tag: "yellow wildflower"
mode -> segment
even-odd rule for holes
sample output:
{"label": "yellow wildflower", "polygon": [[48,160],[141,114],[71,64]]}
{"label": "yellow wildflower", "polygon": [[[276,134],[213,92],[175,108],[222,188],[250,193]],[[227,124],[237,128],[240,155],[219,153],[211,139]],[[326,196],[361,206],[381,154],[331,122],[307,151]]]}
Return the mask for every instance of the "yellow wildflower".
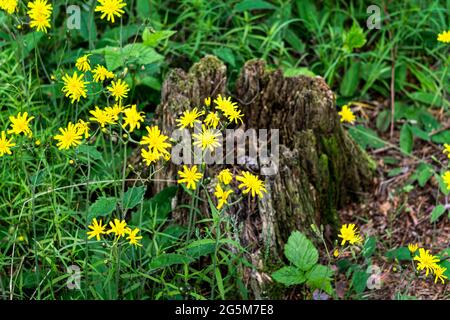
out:
{"label": "yellow wildflower", "polygon": [[73,146],[76,146],[80,144],[82,139],[82,134],[78,131],[77,126],[70,122],[69,123],[67,128],[59,128],[59,130],[61,134],[54,136],[54,139],[59,141],[57,144],[58,149],[62,150],[64,149],[68,149]]}
{"label": "yellow wildflower", "polygon": [[180,119],[176,119],[176,122],[178,122],[178,127],[185,128],[189,127],[193,128],[194,124],[196,123],[200,123],[200,120],[197,119],[204,114],[204,111],[198,111],[197,107],[192,109],[193,110],[188,110],[184,111]]}
{"label": "yellow wildflower", "polygon": [[107,79],[112,79],[116,76],[112,72],[107,70],[104,66],[98,65],[92,70],[93,76],[93,78],[95,82],[101,82]]}
{"label": "yellow wildflower", "polygon": [[218,180],[224,184],[227,185],[231,182],[233,177],[229,169],[224,169],[220,171],[218,175]]}
{"label": "yellow wildflower", "polygon": [[438,34],[438,36],[437,40],[444,43],[450,43],[450,30],[448,31],[443,31],[442,33]]}
{"label": "yellow wildflower", "polygon": [[4,10],[6,12],[11,15],[12,14],[17,11],[18,5],[18,0],[0,0],[0,9]]}
{"label": "yellow wildflower", "polygon": [[450,190],[450,171],[446,171],[442,176],[442,178],[445,184],[446,184],[447,190]]}
{"label": "yellow wildflower", "polygon": [[139,246],[143,246],[138,241],[142,239],[142,236],[137,236],[137,233],[141,230],[137,228],[136,228],[133,230],[132,230],[129,228],[127,228],[127,232],[128,236],[126,239],[130,241],[128,242],[132,245]]}
{"label": "yellow wildflower", "polygon": [[196,188],[196,183],[202,178],[203,174],[199,172],[198,172],[198,168],[195,164],[192,168],[188,168],[185,164],[183,167],[183,171],[178,171],[180,178],[178,181],[179,184],[184,183],[186,183],[187,188],[190,189],[195,190]]}
{"label": "yellow wildflower", "polygon": [[420,248],[419,251],[419,255],[417,255],[412,259],[419,262],[417,266],[417,270],[426,270],[426,276],[428,276],[429,272],[433,272],[437,265],[436,263],[439,262],[439,258],[430,254],[429,251],[422,248]]}
{"label": "yellow wildflower", "polygon": [[340,120],[341,122],[345,122],[354,123],[354,122],[356,118],[355,116],[351,110],[347,105],[345,105],[341,108],[343,109],[339,112],[338,113],[340,116]]}
{"label": "yellow wildflower", "polygon": [[76,65],[75,65],[78,70],[82,72],[90,71],[91,69],[89,58],[90,54],[86,55],[84,55],[76,60]]}
{"label": "yellow wildflower", "polygon": [[84,120],[80,119],[79,119],[76,125],[77,132],[81,135],[85,135],[84,136],[85,139],[89,138],[90,134],[89,133],[89,122],[85,122]]}
{"label": "yellow wildflower", "polygon": [[140,128],[140,122],[144,122],[144,112],[141,112],[137,111],[137,107],[136,105],[132,105],[131,107],[126,109],[123,111],[124,115],[123,119],[124,123],[123,122],[122,126],[124,129],[128,124],[129,128],[129,132],[133,132],[135,128]]}
{"label": "yellow wildflower", "polygon": [[30,121],[34,119],[34,117],[29,117],[28,119],[28,113],[24,111],[23,115],[20,111],[16,117],[12,116],[9,117],[9,118],[11,122],[11,128],[12,129],[8,130],[8,134],[14,134],[18,135],[22,133],[26,136],[30,137],[32,136],[32,132],[29,126]]}
{"label": "yellow wildflower", "polygon": [[437,283],[438,280],[441,280],[442,284],[445,284],[444,279],[448,279],[448,278],[444,273],[447,269],[447,268],[436,265],[434,268],[435,279],[435,283]]}
{"label": "yellow wildflower", "polygon": [[141,149],[141,154],[143,159],[147,166],[149,166],[153,163],[156,163],[162,155],[162,154],[154,150],[152,152],[151,150]]}
{"label": "yellow wildflower", "polygon": [[111,114],[105,111],[106,110],[102,110],[97,106],[96,105],[95,110],[91,110],[90,113],[91,114],[94,116],[89,118],[89,120],[91,120],[95,121],[100,124],[100,125],[103,129],[107,124],[115,124],[115,122]]}
{"label": "yellow wildflower", "polygon": [[194,141],[193,145],[199,147],[203,150],[208,149],[212,152],[215,148],[219,147],[221,144],[219,141],[219,137],[221,137],[221,135],[217,130],[208,128],[204,125],[202,125],[202,132],[193,134]]}
{"label": "yellow wildflower", "polygon": [[347,241],[352,245],[356,244],[360,244],[362,242],[362,238],[359,234],[359,232],[356,227],[355,224],[345,224],[341,227],[339,236],[338,237],[342,238],[341,246],[342,245],[343,247]]}
{"label": "yellow wildflower", "polygon": [[50,19],[53,9],[52,5],[47,3],[47,0],[37,0],[28,2],[27,7],[29,8],[27,14],[30,18],[30,28],[36,28],[37,31],[42,31],[45,33],[47,32],[47,28],[50,28]]}
{"label": "yellow wildflower", "polygon": [[216,188],[214,194],[217,197],[218,201],[217,209],[219,210],[225,205],[229,203],[227,201],[230,194],[234,192],[231,190],[224,191],[219,183],[218,185],[217,183]]}
{"label": "yellow wildflower", "polygon": [[108,87],[107,88],[116,101],[120,101],[124,98],[127,98],[128,91],[130,90],[128,85],[121,79],[116,80],[118,81],[112,81],[110,86]]}
{"label": "yellow wildflower", "polygon": [[204,103],[206,107],[209,107],[211,104],[211,97],[208,97],[204,99]]}
{"label": "yellow wildflower", "polygon": [[263,182],[255,175],[247,171],[243,171],[245,172],[242,172],[242,176],[237,176],[235,180],[243,182],[238,186],[241,189],[245,188],[244,189],[243,194],[246,194],[251,192],[252,197],[256,197],[254,196],[257,195],[261,198],[263,197],[263,192],[267,193],[267,191]]}
{"label": "yellow wildflower", "polygon": [[447,155],[450,160],[450,145],[445,143],[444,146],[444,148],[443,153],[446,154],[447,154]]}
{"label": "yellow wildflower", "polygon": [[150,150],[153,152],[157,152],[161,154],[165,154],[170,153],[166,150],[171,147],[170,143],[166,142],[168,139],[168,137],[162,134],[160,130],[157,126],[153,126],[151,127],[147,126],[146,129],[148,133],[148,135],[143,137],[140,143],[142,145],[148,145]]}
{"label": "yellow wildflower", "polygon": [[6,154],[11,155],[12,153],[10,149],[10,148],[15,146],[15,143],[12,142],[12,139],[8,139],[7,140],[5,131],[3,131],[1,132],[0,141],[0,157],[4,156]]}
{"label": "yellow wildflower", "polygon": [[94,238],[95,236],[97,241],[100,241],[101,237],[101,235],[106,233],[105,231],[106,225],[102,225],[102,221],[97,222],[97,220],[95,217],[92,221],[92,224],[87,227],[93,231],[86,232],[89,236],[88,235],[88,239]]}
{"label": "yellow wildflower", "polygon": [[86,98],[87,96],[86,84],[88,84],[88,82],[83,81],[84,74],[80,74],[80,76],[79,77],[76,71],[75,71],[72,77],[67,74],[64,75],[62,79],[64,81],[64,85],[62,90],[65,94],[65,96],[70,98],[72,104],[76,101],[78,102],[82,96],[83,97]]}
{"label": "yellow wildflower", "polygon": [[411,253],[413,254],[417,251],[418,247],[418,244],[408,244],[408,248]]}
{"label": "yellow wildflower", "polygon": [[105,108],[105,112],[109,114],[113,120],[113,121],[117,121],[119,118],[120,113],[122,113],[124,109],[120,104],[116,104],[111,107],[107,107]]}
{"label": "yellow wildflower", "polygon": [[106,233],[108,234],[113,233],[119,238],[123,236],[125,236],[125,234],[127,230],[127,225],[125,221],[125,220],[114,219],[114,224],[111,220],[109,224],[111,228]]}
{"label": "yellow wildflower", "polygon": [[115,16],[120,17],[126,12],[122,8],[126,7],[126,3],[122,0],[98,0],[99,5],[96,6],[95,11],[95,12],[99,12],[102,13],[101,18],[103,20],[106,16],[107,21],[109,21],[113,23],[115,22]]}
{"label": "yellow wildflower", "polygon": [[219,114],[218,116],[217,112],[210,112],[206,117],[204,123],[205,121],[206,125],[212,128],[216,129],[219,123],[220,119]]}

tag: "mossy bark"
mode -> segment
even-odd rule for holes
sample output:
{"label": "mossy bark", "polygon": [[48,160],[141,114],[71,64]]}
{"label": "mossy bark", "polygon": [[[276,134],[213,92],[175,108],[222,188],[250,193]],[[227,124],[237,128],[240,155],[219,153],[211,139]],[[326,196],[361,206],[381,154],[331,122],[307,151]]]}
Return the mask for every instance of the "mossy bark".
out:
{"label": "mossy bark", "polygon": [[[252,263],[260,267],[264,262],[261,252],[270,252],[282,257],[282,247],[292,231],[298,230],[311,234],[310,224],[325,225],[326,235],[334,234],[339,220],[336,210],[350,201],[357,200],[363,192],[368,191],[371,185],[374,166],[367,154],[350,139],[340,123],[335,106],[335,97],[322,78],[301,76],[295,77],[284,77],[280,70],[267,70],[265,63],[259,60],[248,61],[239,74],[234,92],[226,93],[226,66],[214,56],[207,56],[197,63],[187,72],[177,69],[171,71],[163,85],[162,100],[157,110],[157,116],[163,131],[167,133],[175,129],[175,120],[182,111],[201,105],[205,97],[215,97],[219,94],[231,95],[245,113],[243,129],[279,129],[280,148],[278,173],[265,179],[268,193],[263,199],[253,200],[246,200],[227,213],[235,216],[241,226],[239,238],[243,246],[250,250]],[[169,165],[168,170],[161,174],[160,178],[175,178],[177,168],[173,165]],[[170,183],[160,182],[155,185],[155,191],[159,191]],[[252,167],[252,171],[258,171],[257,167]],[[236,166],[237,171],[243,169]]]}

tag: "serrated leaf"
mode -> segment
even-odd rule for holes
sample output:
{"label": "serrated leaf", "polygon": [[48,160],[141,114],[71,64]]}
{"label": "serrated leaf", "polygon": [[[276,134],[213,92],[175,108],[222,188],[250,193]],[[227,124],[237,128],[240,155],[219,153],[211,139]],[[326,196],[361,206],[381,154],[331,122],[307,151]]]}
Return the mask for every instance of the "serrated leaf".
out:
{"label": "serrated leaf", "polygon": [[295,267],[291,266],[285,266],[272,274],[272,277],[274,280],[287,286],[296,285],[298,285],[303,283],[307,280],[306,279],[304,272]]}
{"label": "serrated leaf", "polygon": [[152,32],[150,29],[146,28],[144,31],[142,36],[144,45],[152,47],[156,47],[160,42],[171,37],[172,35],[176,34],[176,31],[168,30],[164,30],[156,31]]}
{"label": "serrated leaf", "polygon": [[333,270],[326,266],[318,264],[314,266],[311,270],[306,273],[307,285],[314,289],[320,289],[331,295],[333,290],[331,284],[331,278],[333,274]]}
{"label": "serrated leaf", "polygon": [[352,26],[349,31],[345,32],[343,36],[343,47],[347,52],[351,52],[355,49],[360,48],[366,43],[366,37],[364,33],[364,31],[359,25],[357,21],[354,21]]}
{"label": "serrated leaf", "polygon": [[439,204],[432,210],[430,219],[432,223],[436,221],[443,215],[446,210],[445,206]]}
{"label": "serrated leaf", "polygon": [[284,250],[285,255],[289,261],[302,270],[307,271],[313,267],[317,263],[318,259],[318,252],[311,241],[304,235],[298,231],[294,231],[290,236]]}
{"label": "serrated leaf", "polygon": [[413,135],[409,125],[405,123],[402,127],[400,134],[400,149],[407,154],[411,154],[413,147]]}
{"label": "serrated leaf", "polygon": [[133,208],[141,202],[143,201],[143,197],[146,190],[147,189],[143,186],[138,186],[140,187],[132,187],[128,189],[125,193],[123,197],[123,207],[126,211]]}
{"label": "serrated leaf", "polygon": [[90,206],[88,216],[88,221],[90,221],[94,218],[96,218],[100,216],[106,216],[110,214],[115,210],[117,203],[117,199],[113,197],[100,197]]}

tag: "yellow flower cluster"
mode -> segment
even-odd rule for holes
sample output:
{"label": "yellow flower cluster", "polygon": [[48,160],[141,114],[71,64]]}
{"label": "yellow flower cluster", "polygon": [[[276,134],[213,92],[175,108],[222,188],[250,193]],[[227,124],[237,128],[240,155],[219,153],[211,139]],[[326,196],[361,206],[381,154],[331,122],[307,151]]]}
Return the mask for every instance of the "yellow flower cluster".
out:
{"label": "yellow flower cluster", "polygon": [[143,246],[139,242],[142,238],[142,236],[139,236],[140,229],[136,228],[132,230],[131,228],[127,227],[127,223],[123,220],[115,219],[109,222],[110,229],[106,230],[107,225],[103,225],[102,220],[98,221],[94,217],[90,226],[87,227],[91,230],[87,232],[88,236],[88,240],[95,237],[97,241],[100,241],[102,235],[109,234],[113,233],[117,239],[127,236],[126,238],[129,242],[129,244],[137,246]]}
{"label": "yellow flower cluster", "polygon": [[28,3],[27,5],[28,9],[27,14],[30,19],[30,28],[34,28],[38,31],[42,31],[47,34],[47,29],[51,27],[50,24],[50,20],[53,8],[51,4],[47,3],[47,0],[36,0]]}
{"label": "yellow flower cluster", "polygon": [[171,148],[171,144],[168,142],[169,138],[165,135],[161,133],[160,129],[156,126],[151,127],[147,126],[146,129],[148,133],[146,136],[144,136],[140,142],[141,145],[147,145],[149,149],[142,149],[141,152],[142,157],[145,163],[149,166],[153,163],[155,163],[162,158],[167,161],[170,159],[170,155],[169,148]]}
{"label": "yellow flower cluster", "polygon": [[[409,244],[408,248],[413,256],[413,260],[418,262],[417,266],[417,270],[425,270],[425,276],[428,276],[430,274],[435,276],[435,284],[439,280],[444,284],[444,280],[449,278],[444,274],[448,268],[443,267],[438,264],[440,261],[439,257],[432,255],[429,250],[425,250],[424,248],[419,248],[417,244]],[[415,253],[418,249],[418,254]]]}
{"label": "yellow flower cluster", "polygon": [[12,14],[17,11],[18,4],[18,0],[0,0],[0,9],[3,10],[9,14]]}

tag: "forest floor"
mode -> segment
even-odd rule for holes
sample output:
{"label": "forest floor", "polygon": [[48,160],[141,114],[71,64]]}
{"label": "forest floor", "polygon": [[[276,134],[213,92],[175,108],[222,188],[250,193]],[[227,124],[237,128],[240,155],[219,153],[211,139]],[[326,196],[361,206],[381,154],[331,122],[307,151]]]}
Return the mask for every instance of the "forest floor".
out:
{"label": "forest floor", "polygon": [[[412,296],[418,299],[448,299],[450,295],[448,291],[448,282],[444,285],[439,283],[435,284],[431,277],[410,277],[407,272],[412,273],[411,266],[400,266],[398,262],[386,259],[385,253],[392,249],[406,246],[410,243],[416,243],[434,253],[449,247],[450,241],[450,226],[446,216],[434,223],[430,222],[431,211],[437,204],[438,184],[433,176],[423,188],[408,181],[415,171],[419,159],[429,162],[434,157],[442,161],[447,157],[442,154],[442,148],[432,143],[416,139],[414,147],[414,157],[406,156],[395,148],[388,146],[380,149],[368,151],[377,164],[377,170],[373,192],[366,195],[366,201],[351,204],[344,208],[340,212],[342,223],[355,223],[360,229],[364,236],[374,236],[378,239],[377,250],[373,263],[381,268],[381,289],[368,290],[364,297],[370,299],[394,299],[397,294]],[[395,130],[392,138],[388,129],[387,133],[380,133],[381,138],[395,146],[399,143],[399,131]],[[373,110],[365,110],[369,127],[374,124],[378,110],[390,107],[381,105]],[[401,173],[393,177],[388,174],[394,168],[401,168]],[[441,120],[444,126],[449,126],[444,117],[436,112],[435,117]],[[388,164],[384,161],[387,157],[399,160],[394,164]],[[372,129],[376,130],[374,125]]]}

